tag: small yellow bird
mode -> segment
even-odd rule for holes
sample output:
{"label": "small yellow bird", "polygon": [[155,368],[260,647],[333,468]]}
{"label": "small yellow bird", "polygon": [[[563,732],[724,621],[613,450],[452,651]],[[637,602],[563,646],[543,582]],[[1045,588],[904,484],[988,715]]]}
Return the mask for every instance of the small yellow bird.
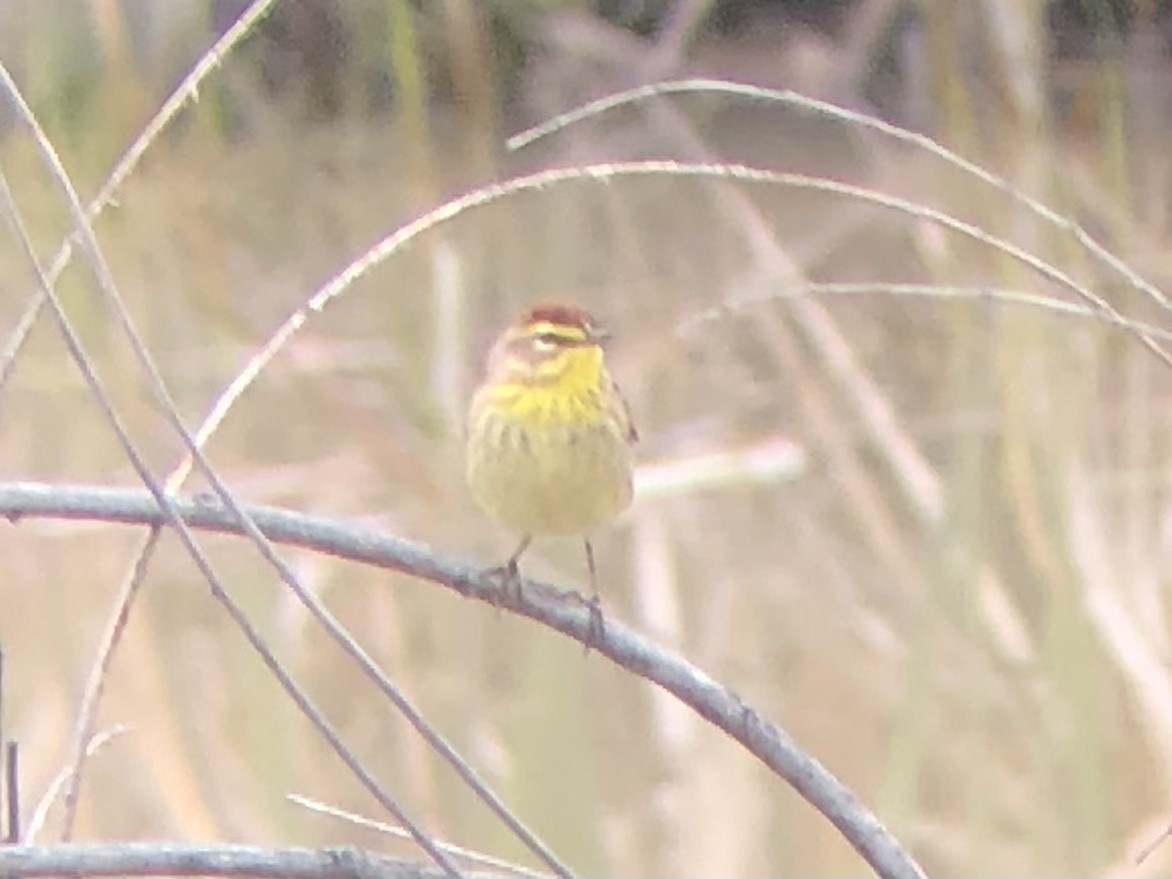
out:
{"label": "small yellow bird", "polygon": [[471,400],[466,451],[466,476],[472,495],[486,513],[504,527],[522,536],[520,543],[502,568],[514,580],[518,575],[518,561],[535,536],[578,536],[583,537],[592,590],[592,608],[598,609],[595,563],[590,533],[614,520],[630,503],[632,496],[633,443],[638,439],[626,401],[606,368],[602,345],[609,336],[586,310],[574,304],[551,301],[530,306],[497,340],[488,357],[486,377]]}

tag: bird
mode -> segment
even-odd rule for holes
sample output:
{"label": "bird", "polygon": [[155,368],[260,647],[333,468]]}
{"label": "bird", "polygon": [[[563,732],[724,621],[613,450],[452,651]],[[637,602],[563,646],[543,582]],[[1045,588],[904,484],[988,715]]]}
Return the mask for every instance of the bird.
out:
{"label": "bird", "polygon": [[638,438],[627,401],[607,368],[604,346],[610,336],[587,310],[569,301],[545,300],[527,307],[499,336],[488,353],[485,376],[470,401],[465,459],[467,484],[475,501],[488,516],[521,540],[504,564],[494,569],[519,584],[519,560],[536,536],[579,536],[583,541],[590,581],[592,632],[601,630],[601,610],[591,535],[614,520],[632,503],[634,446]]}

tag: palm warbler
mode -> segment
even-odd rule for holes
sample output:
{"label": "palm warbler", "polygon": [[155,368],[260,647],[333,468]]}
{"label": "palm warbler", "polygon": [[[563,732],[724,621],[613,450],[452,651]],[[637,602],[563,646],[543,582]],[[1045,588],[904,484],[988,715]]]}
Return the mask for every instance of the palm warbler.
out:
{"label": "palm warbler", "polygon": [[522,536],[520,543],[502,568],[515,582],[520,558],[534,536],[582,536],[592,588],[592,611],[599,613],[594,557],[589,535],[618,516],[629,505],[632,495],[632,445],[637,437],[625,399],[606,368],[602,344],[608,337],[586,310],[569,303],[545,302],[530,307],[499,337],[488,356],[486,377],[471,401],[465,469],[472,494],[484,511],[504,527]]}

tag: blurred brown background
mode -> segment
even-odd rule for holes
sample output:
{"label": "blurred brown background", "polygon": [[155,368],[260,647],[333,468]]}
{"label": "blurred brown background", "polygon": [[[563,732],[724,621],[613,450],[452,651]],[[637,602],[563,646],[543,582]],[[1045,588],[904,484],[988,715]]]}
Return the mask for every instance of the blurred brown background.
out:
{"label": "blurred brown background", "polygon": [[[550,293],[578,298],[615,330],[615,367],[641,424],[644,491],[627,520],[596,541],[606,611],[667,643],[761,708],[857,792],[930,872],[944,876],[1169,872],[1172,842],[1136,871],[1129,859],[1172,818],[1172,682],[1169,675],[1169,371],[1132,336],[1102,323],[1020,306],[878,293],[779,300],[802,280],[984,285],[1070,299],[1069,294],[990,249],[909,216],[810,191],[665,178],[561,186],[498,201],[429,232],[313,318],[212,439],[208,454],[240,499],[360,520],[488,564],[512,547],[472,506],[461,481],[461,415],[488,341],[522,304]],[[1133,318],[1169,325],[1165,310],[1090,259],[1072,236],[924,152],[815,113],[727,96],[685,95],[613,111],[510,155],[507,135],[613,90],[676,76],[716,76],[799,91],[927,133],[1079,223],[1156,287],[1171,287],[1169,4],[1106,2],[547,0],[284,0],[212,76],[94,226],[122,291],[189,424],[195,424],[261,341],[331,275],[397,225],[476,185],[550,165],[656,157],[725,160],[846,181],[948,211],[1053,263]],[[584,875],[857,875],[866,868],[826,821],[737,747],[657,692],[561,637],[421,583],[290,550],[298,571],[400,685],[548,843]],[[99,727],[129,726],[91,761],[80,805],[79,838],[189,838],[413,849],[285,802],[293,791],[383,818],[248,651],[175,539],[166,536],[120,647],[102,704]],[[0,50],[85,198],[242,3],[140,0],[2,0]],[[69,758],[72,719],[109,610],[141,534],[100,524],[25,522],[0,528],[0,634],[7,659],[7,732],[20,738],[30,807]],[[244,540],[203,539],[226,584],[364,760],[438,837],[528,863],[527,856],[312,623]],[[42,317],[0,398],[1,478],[130,485],[137,481],[49,322]],[[160,475],[181,455],[81,261],[57,285],[116,403]],[[0,111],[0,161],[43,256],[52,253],[70,224],[31,140],[7,110]],[[13,238],[0,238],[0,327],[11,330],[34,287]],[[545,541],[531,554],[528,572],[574,586],[585,582],[578,543]]]}

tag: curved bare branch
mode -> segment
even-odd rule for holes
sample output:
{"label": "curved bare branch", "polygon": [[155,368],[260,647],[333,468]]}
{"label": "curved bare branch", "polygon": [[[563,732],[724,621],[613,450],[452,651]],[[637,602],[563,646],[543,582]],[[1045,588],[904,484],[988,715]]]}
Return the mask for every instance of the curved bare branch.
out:
{"label": "curved bare branch", "polygon": [[[620,666],[666,689],[711,723],[728,733],[830,820],[880,876],[904,879],[923,876],[923,871],[859,799],[813,757],[803,751],[783,729],[769,721],[731,690],[676,654],[656,644],[616,620],[607,619],[601,633],[592,626],[589,606],[576,594],[544,582],[525,579],[518,588],[507,587],[470,562],[437,552],[427,546],[380,532],[352,522],[321,518],[273,507],[246,506],[247,514],[266,537],[277,543],[296,545],[340,558],[410,574],[540,622],[591,647]],[[14,522],[34,518],[92,520],[148,526],[167,526],[167,515],[146,490],[34,483],[0,483],[0,514]],[[173,508],[190,528],[243,535],[243,524],[213,496],[174,499]]]}

